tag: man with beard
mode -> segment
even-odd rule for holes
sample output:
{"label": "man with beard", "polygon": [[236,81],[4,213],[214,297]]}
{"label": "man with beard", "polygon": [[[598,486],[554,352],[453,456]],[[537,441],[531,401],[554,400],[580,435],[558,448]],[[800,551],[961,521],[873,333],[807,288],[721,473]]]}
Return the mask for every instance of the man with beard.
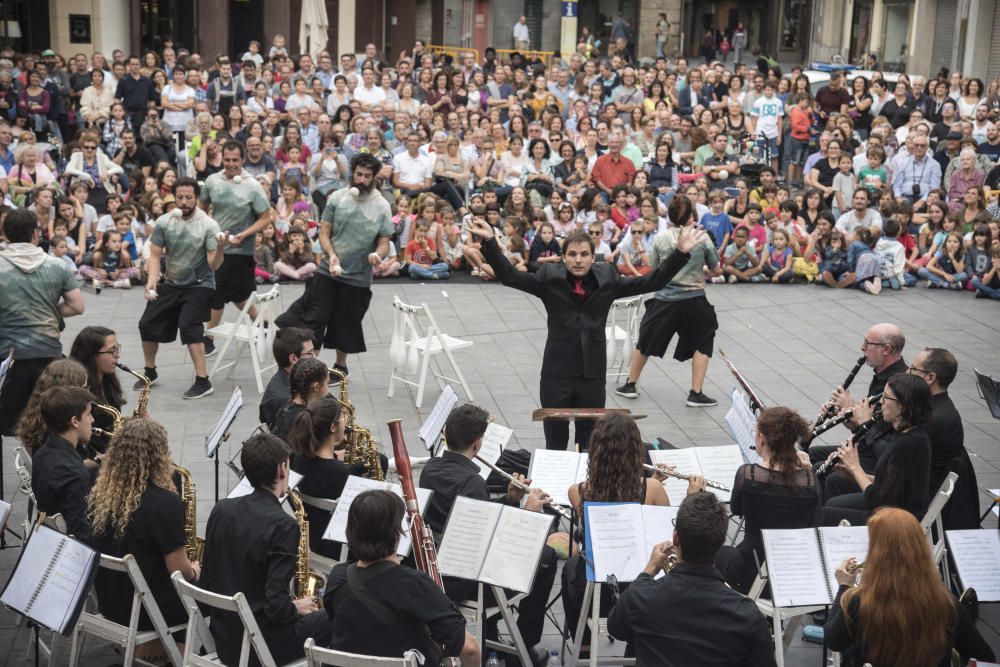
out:
{"label": "man with beard", "polygon": [[[193,178],[179,178],[174,185],[176,208],[158,219],[150,240],[151,251],[147,266],[146,298],[148,302],[139,323],[146,377],[156,380],[156,355],[160,343],[173,342],[179,329],[182,344],[187,345],[195,368],[195,382],[184,395],[185,399],[199,398],[213,392],[206,369],[204,338],[204,322],[209,319],[211,302],[215,288],[215,272],[223,263],[224,236],[217,222],[197,206],[201,188]],[[162,256],[169,255],[163,282],[159,283]]]}
{"label": "man with beard", "polygon": [[298,326],[310,328],[314,333],[314,346],[336,349],[335,368],[347,374],[347,355],[366,351],[362,321],[371,301],[372,266],[377,266],[389,253],[389,238],[393,232],[390,204],[374,189],[375,177],[383,164],[368,152],[353,155],[350,164],[352,186],[335,191],[329,196],[321,220],[319,241],[325,255],[306,291],[276,322],[279,327]]}

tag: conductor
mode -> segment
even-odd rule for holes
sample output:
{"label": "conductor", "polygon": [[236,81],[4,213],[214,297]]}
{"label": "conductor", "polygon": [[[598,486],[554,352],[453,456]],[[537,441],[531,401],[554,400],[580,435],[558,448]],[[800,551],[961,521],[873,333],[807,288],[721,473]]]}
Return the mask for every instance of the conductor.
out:
{"label": "conductor", "polygon": [[[540,384],[540,401],[543,408],[603,408],[605,404],[606,343],[605,328],[609,310],[616,299],[650,292],[663,288],[687,262],[690,250],[707,238],[706,232],[689,227],[682,230],[673,253],[652,273],[645,276],[625,278],[610,263],[595,264],[595,243],[585,231],[571,232],[563,242],[563,263],[546,264],[536,273],[517,272],[505,257],[495,238],[494,229],[482,218],[474,217],[471,228],[473,234],[483,240],[482,252],[502,284],[524,291],[541,299],[547,311],[548,333],[542,364]],[[547,449],[566,450],[568,443],[569,427],[567,422],[545,421],[544,428]],[[594,422],[579,419],[576,423],[576,442],[585,450]],[[680,195],[670,202],[672,208],[686,197]]]}

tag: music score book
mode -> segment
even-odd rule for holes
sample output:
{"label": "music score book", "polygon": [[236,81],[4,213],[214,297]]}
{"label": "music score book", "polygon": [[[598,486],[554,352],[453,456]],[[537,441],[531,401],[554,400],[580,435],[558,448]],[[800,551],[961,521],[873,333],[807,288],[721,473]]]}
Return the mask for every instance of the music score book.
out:
{"label": "music score book", "polygon": [[570,506],[568,490],[573,485],[586,480],[587,476],[589,458],[587,454],[568,451],[537,449],[532,452],[528,476],[532,481],[531,486],[543,490],[548,493],[554,503],[565,506]]}
{"label": "music score book", "polygon": [[[346,543],[347,539],[346,533],[348,514],[352,502],[360,493],[370,490],[382,490],[391,491],[401,498],[403,497],[401,485],[351,475],[348,479],[335,509],[323,535],[323,539]],[[407,520],[405,514],[401,523],[403,531],[397,550],[397,554],[404,557],[408,555],[411,547],[411,536],[409,532]],[[423,513],[430,498],[432,491],[416,487],[418,509]]]}
{"label": "music score book", "polygon": [[780,607],[790,607],[833,604],[839,585],[835,577],[836,568],[849,557],[864,562],[868,546],[868,531],[866,526],[828,527],[797,529],[764,529],[762,533],[773,603]]}
{"label": "music score book", "polygon": [[224,438],[234,422],[244,404],[244,400],[241,387],[237,385],[234,389],[226,406],[218,421],[213,429],[206,438],[206,457],[211,458],[215,455]]}
{"label": "music score book", "polygon": [[[490,462],[496,464],[513,433],[512,429],[490,421],[484,434],[481,448],[477,455]],[[493,471],[488,466],[474,458],[472,460],[479,468],[479,474],[485,481]]]}
{"label": "music score book", "polygon": [[[739,445],[725,445],[723,446],[704,446],[670,450],[652,450],[648,452],[653,464],[661,463],[674,466],[679,474],[698,474],[732,488],[737,470],[745,463],[742,451]],[[686,497],[688,482],[680,478],[669,477],[663,482],[672,503],[679,504]],[[715,494],[720,502],[730,502],[731,493],[707,486],[706,490]]]}
{"label": "music score book", "polygon": [[423,441],[426,448],[433,454],[439,438],[444,428],[447,418],[452,410],[457,404],[459,399],[455,391],[450,384],[446,384],[427,419],[423,422],[418,432],[418,437]]}
{"label": "music score book", "polygon": [[725,416],[725,420],[733,436],[740,448],[745,462],[753,464],[759,462],[759,457],[755,449],[756,419],[749,405],[744,399],[743,395],[739,388],[734,388],[731,395],[732,403],[731,407]]}
{"label": "music score book", "polygon": [[66,535],[40,524],[28,540],[0,598],[0,602],[40,625],[67,636],[72,632],[86,601],[88,591],[96,575],[100,556],[98,552]]}
{"label": "music score book", "polygon": [[948,545],[955,562],[959,577],[964,587],[974,588],[980,602],[1000,602],[1000,532],[986,529],[946,530]]}
{"label": "music score book", "polygon": [[525,593],[530,592],[540,555],[548,537],[553,518],[552,516],[500,504],[460,496],[455,499],[438,553],[438,564],[443,575],[478,581]]}
{"label": "music score book", "polygon": [[588,558],[586,565],[588,581],[604,583],[612,573],[621,583],[635,580],[644,569],[656,544],[672,541],[674,525],[679,506],[655,506],[636,503],[618,503],[584,502],[584,519],[586,523],[586,551]]}
{"label": "music score book", "polygon": [[[245,496],[251,494],[254,490],[247,478],[244,476],[239,479],[239,481],[226,497],[229,499]],[[304,476],[290,469],[288,485],[289,490],[295,489],[302,480]],[[279,502],[284,502],[286,496],[282,496]]]}

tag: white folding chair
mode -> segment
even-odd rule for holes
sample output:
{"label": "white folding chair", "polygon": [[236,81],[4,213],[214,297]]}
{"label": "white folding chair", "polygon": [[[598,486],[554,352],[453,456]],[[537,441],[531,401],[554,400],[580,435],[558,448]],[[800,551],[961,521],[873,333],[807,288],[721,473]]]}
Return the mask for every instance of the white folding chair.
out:
{"label": "white folding chair", "polygon": [[[335,559],[310,551],[310,566],[317,565],[316,570],[327,579],[330,571],[335,565],[347,561],[346,544],[342,544],[339,559]],[[332,499],[310,496],[299,491],[299,495],[303,505],[309,506],[330,512],[332,514],[336,509],[338,501]],[[318,529],[322,528],[325,532],[326,526],[319,527],[310,525],[310,530]]]}
{"label": "white folding chair", "polygon": [[[426,464],[433,457],[429,456],[425,457],[410,457],[411,469],[415,475],[419,473]],[[399,482],[398,468],[397,467],[395,458],[388,458],[388,464],[386,474],[386,479],[388,482],[390,473],[394,478],[396,482]]]}
{"label": "white folding chair", "polygon": [[[572,665],[587,665],[594,667],[601,665],[630,666],[636,664],[636,659],[619,656],[600,656],[599,651],[601,639],[610,637],[607,628],[607,618],[600,615],[602,589],[605,587],[595,582],[588,581],[584,594],[580,615],[573,637],[572,643],[566,646],[567,652],[572,654],[572,660],[567,664]],[[589,658],[580,658],[584,634],[588,626],[590,631],[590,653]]]}
{"label": "white folding chair", "polygon": [[414,651],[407,651],[402,658],[374,657],[317,647],[313,638],[308,638],[305,643],[306,667],[321,667],[325,665],[332,667],[417,667],[420,663]]}
{"label": "white folding chair", "polygon": [[[775,656],[777,667],[784,667],[784,651],[794,634],[794,629],[799,618],[804,615],[814,613],[826,609],[826,605],[819,605],[788,607],[776,606],[772,600],[762,599],[761,596],[767,582],[767,565],[763,562],[757,576],[748,593],[748,597],[753,600],[764,615],[768,617],[771,623],[775,649]],[[795,620],[788,627],[783,632],[783,623],[787,620]]]}
{"label": "white folding chair", "polygon": [[26,456],[22,447],[15,447],[14,452],[14,465],[19,481],[10,505],[15,506],[19,495],[24,495],[27,503],[22,534],[22,540],[28,533],[29,528],[34,521],[36,504],[31,485],[31,458]]}
{"label": "white folding chair", "polygon": [[618,377],[627,376],[629,367],[638,335],[641,318],[639,314],[643,299],[642,295],[619,299],[613,302],[608,318],[608,323],[605,329],[607,344],[607,368],[609,377]]}
{"label": "white folding chair", "polygon": [[[271,354],[271,348],[276,331],[273,323],[278,314],[280,287],[276,285],[267,292],[251,294],[235,321],[221,323],[217,326],[206,330],[205,334],[214,337],[217,346],[221,343],[213,366],[209,374],[210,378],[222,369],[232,367],[231,377],[242,354],[242,347],[248,346],[258,393],[264,393],[264,375],[277,366]],[[228,350],[234,340],[237,344],[234,357],[232,362],[222,364]],[[249,314],[252,307],[257,308],[257,317],[251,318]]]}
{"label": "white folding chair", "polygon": [[[473,346],[473,341],[458,338],[444,334],[425,302],[418,306],[404,303],[395,295],[393,302],[394,314],[393,331],[390,347],[391,373],[387,397],[393,398],[396,381],[417,387],[416,407],[420,407],[422,403],[428,372],[434,377],[439,389],[443,389],[442,379],[461,384],[470,402],[473,396],[461,370],[452,353],[457,350]],[[444,353],[456,374],[457,380],[441,374],[440,365],[435,362],[435,368],[430,368],[433,356]],[[416,382],[406,379],[405,374],[420,375]],[[426,332],[420,320],[420,315],[427,318]]]}
{"label": "white folding chair", "polygon": [[[123,665],[138,664],[156,667],[157,663],[135,658],[136,646],[158,638],[171,662],[175,667],[182,667],[182,657],[171,634],[185,628],[183,623],[169,628],[133,555],[129,554],[122,559],[104,555],[100,558],[100,568],[127,574],[134,588],[130,618],[128,627],[114,622],[97,612],[83,611],[73,632],[69,665],[75,667],[79,664],[85,635],[94,635],[111,642],[123,650]],[[138,631],[140,615],[144,607],[154,629],[146,631]]]}
{"label": "white folding chair", "polygon": [[946,584],[950,582],[948,562],[946,556],[947,550],[942,515],[943,509],[949,500],[955,488],[958,474],[951,471],[946,477],[932,499],[925,514],[920,523],[930,544],[935,563],[941,570],[942,577]]}
{"label": "white folding chair", "polygon": [[[200,609],[199,604],[219,610],[237,614],[244,627],[242,638],[239,666],[246,667],[252,651],[256,655],[262,667],[277,667],[275,662],[262,636],[260,629],[243,593],[239,592],[232,596],[221,595],[207,591],[185,581],[178,570],[171,576],[175,587],[188,614],[188,619],[183,663],[185,667],[226,667],[217,655],[215,643],[205,618]],[[285,667],[304,667],[307,662],[303,659],[288,663]],[[202,645],[205,650],[204,655],[199,655]]]}

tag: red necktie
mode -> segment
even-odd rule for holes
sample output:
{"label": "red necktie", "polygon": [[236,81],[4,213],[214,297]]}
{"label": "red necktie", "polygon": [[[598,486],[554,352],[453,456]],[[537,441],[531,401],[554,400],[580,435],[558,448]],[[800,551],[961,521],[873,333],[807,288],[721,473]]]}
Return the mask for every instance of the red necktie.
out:
{"label": "red necktie", "polygon": [[582,298],[586,297],[586,293],[583,287],[581,279],[576,279],[573,289],[572,288],[573,293]]}

